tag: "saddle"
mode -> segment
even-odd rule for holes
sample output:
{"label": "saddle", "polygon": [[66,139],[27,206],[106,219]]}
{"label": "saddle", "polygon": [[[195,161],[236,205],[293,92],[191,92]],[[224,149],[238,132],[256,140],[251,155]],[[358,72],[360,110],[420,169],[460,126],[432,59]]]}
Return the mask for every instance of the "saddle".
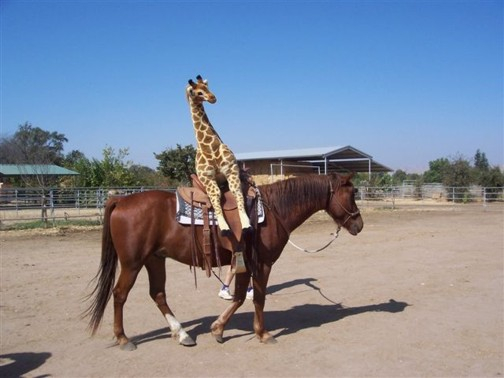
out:
{"label": "saddle", "polygon": [[[243,255],[238,253],[243,252],[242,228],[239,216],[236,199],[227,187],[227,182],[224,176],[218,177],[217,181],[221,189],[221,206],[223,210],[224,216],[231,230],[231,235],[223,238],[216,229],[216,221],[213,217],[212,206],[204,186],[199,179],[196,174],[191,174],[192,187],[181,187],[177,188],[177,193],[185,202],[191,206],[191,222],[192,234],[193,266],[200,265],[197,260],[197,250],[201,249],[200,244],[203,248],[204,263],[202,267],[206,270],[207,277],[211,277],[211,269],[213,265],[212,258],[212,245],[214,246],[217,263],[220,267],[220,259],[218,254],[217,239],[222,247],[234,253],[232,268],[236,270],[236,273],[240,273],[246,270],[243,260]],[[203,223],[202,242],[198,245],[195,220],[193,215],[197,211],[202,212]],[[256,194],[254,187],[250,186],[247,193],[247,198],[255,198]],[[238,264],[234,261],[236,256],[238,260]],[[212,235],[214,241],[212,244]]]}

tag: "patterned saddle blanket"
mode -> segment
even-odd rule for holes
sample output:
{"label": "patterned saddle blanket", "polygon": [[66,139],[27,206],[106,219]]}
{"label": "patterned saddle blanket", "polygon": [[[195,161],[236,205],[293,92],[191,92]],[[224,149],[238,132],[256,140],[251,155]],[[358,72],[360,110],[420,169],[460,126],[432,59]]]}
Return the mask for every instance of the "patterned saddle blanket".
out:
{"label": "patterned saddle blanket", "polygon": [[[182,196],[179,190],[176,191],[177,202],[176,215],[176,219],[180,224],[189,225],[191,224],[191,210],[193,207],[194,215],[194,225],[204,225],[203,214],[203,208],[197,205],[191,206],[190,202]],[[257,208],[258,222],[259,224],[264,222],[265,217],[264,206],[261,199],[261,196],[257,195],[257,201],[251,201],[256,203]],[[219,225],[212,209],[211,208],[208,210],[209,218],[209,225]],[[205,203],[209,204],[210,202],[208,199]],[[236,211],[230,209],[226,211]]]}

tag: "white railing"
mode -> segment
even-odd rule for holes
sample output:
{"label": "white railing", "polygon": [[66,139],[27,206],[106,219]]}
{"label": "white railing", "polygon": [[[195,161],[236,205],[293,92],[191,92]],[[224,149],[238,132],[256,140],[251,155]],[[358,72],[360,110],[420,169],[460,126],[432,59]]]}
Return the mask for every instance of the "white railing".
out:
{"label": "white railing", "polygon": [[[3,188],[0,192],[0,224],[32,220],[41,220],[54,223],[59,219],[84,218],[93,218],[101,222],[103,206],[110,195],[127,195],[148,190],[159,189],[173,191],[173,188],[133,187],[124,188],[61,188],[44,190],[40,188]],[[504,204],[504,187],[444,187],[438,184],[429,184],[420,186],[408,185],[385,187],[376,187],[364,186],[358,187],[356,198],[358,206],[362,208],[392,208],[392,209],[433,206],[437,207],[444,206],[461,209],[471,209],[476,206],[485,210],[494,209],[502,209],[502,206],[494,206]]]}
{"label": "white railing", "polygon": [[486,207],[492,204],[504,204],[504,187],[483,187],[479,186],[463,187],[445,187],[439,184],[427,184],[420,186],[407,185],[390,187],[370,187],[366,186],[360,187],[357,195],[358,203],[369,206],[373,204],[380,206],[388,206],[394,208],[404,206],[425,206],[429,205],[433,206],[448,205],[452,206],[474,204]]}

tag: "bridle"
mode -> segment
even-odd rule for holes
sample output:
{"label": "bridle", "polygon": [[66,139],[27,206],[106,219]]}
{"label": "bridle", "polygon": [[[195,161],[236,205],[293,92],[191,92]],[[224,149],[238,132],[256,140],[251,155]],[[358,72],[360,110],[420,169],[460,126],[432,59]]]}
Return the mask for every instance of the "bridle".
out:
{"label": "bridle", "polygon": [[[350,212],[349,210],[344,207],[338,199],[336,199],[336,203],[340,206],[347,215],[347,216],[339,228],[341,228],[341,226],[345,225],[348,220],[360,214],[360,210],[358,209],[354,212]],[[328,203],[330,203],[334,194],[334,190],[332,186],[332,182],[330,180],[330,190],[331,194],[329,198]]]}
{"label": "bridle", "polygon": [[[322,247],[315,250],[309,250],[298,246],[288,238],[288,242],[297,249],[303,252],[308,253],[316,253],[321,251],[325,249],[331,245],[338,237],[341,229],[350,219],[360,214],[360,210],[354,211],[356,212],[351,212],[343,206],[343,204],[336,198],[336,203],[340,206],[347,215],[344,221],[340,224],[338,224],[336,231],[330,235],[334,235],[332,239]],[[327,202],[326,208],[328,208],[333,198],[335,191],[332,184],[332,181],[329,181],[329,187],[330,195]],[[267,206],[272,212],[286,232],[288,233],[286,228],[281,219],[277,214],[275,210]]]}

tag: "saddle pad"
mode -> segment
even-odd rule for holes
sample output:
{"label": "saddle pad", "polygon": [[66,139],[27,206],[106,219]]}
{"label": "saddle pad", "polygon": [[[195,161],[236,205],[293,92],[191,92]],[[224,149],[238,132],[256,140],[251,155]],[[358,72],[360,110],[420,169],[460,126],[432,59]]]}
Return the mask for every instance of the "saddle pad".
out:
{"label": "saddle pad", "polygon": [[[177,201],[176,214],[176,219],[180,224],[189,225],[191,224],[191,204],[186,201],[176,192]],[[194,206],[194,225],[203,225],[203,209]],[[259,196],[259,200],[257,201],[258,223],[262,223],[265,217],[264,208],[263,204]],[[218,225],[218,222],[214,214],[214,210],[209,210],[209,225]]]}

